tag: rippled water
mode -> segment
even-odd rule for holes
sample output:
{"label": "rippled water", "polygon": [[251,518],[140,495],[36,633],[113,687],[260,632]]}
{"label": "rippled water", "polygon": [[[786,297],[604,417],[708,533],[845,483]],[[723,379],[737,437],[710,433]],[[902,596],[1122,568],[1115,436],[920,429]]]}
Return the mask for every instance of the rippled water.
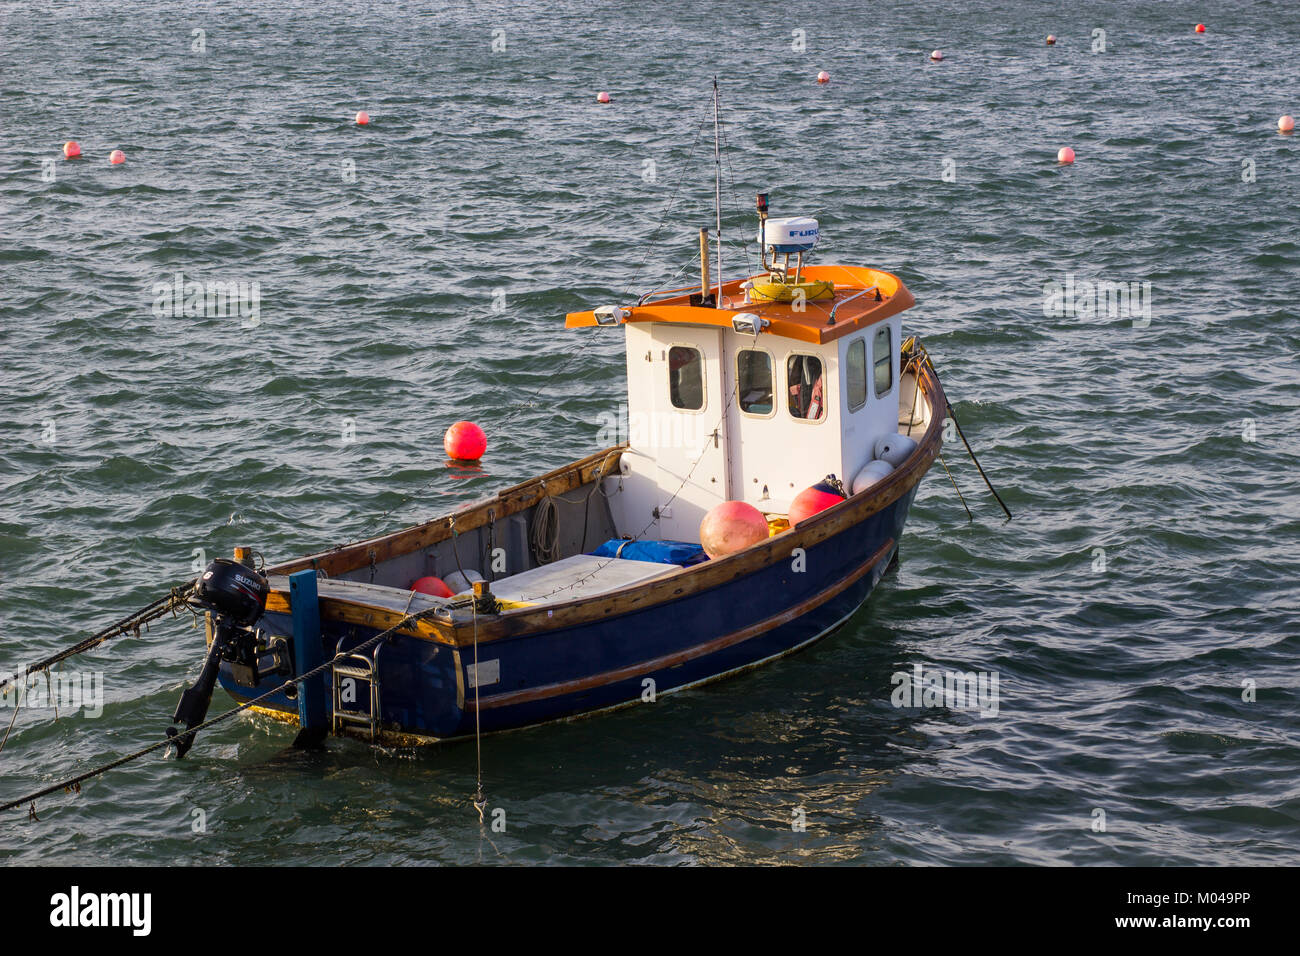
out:
{"label": "rippled water", "polygon": [[[722,6],[551,1],[537,4],[299,3],[13,4],[2,8],[0,304],[0,670],[51,652],[153,598],[196,560],[250,544],[275,560],[410,523],[596,449],[601,413],[618,407],[624,380],[619,336],[561,330],[562,313],[670,282],[689,268],[694,234],[712,215],[708,83],[719,74],[726,130],[725,227],[737,241],[751,232],[751,193],[770,188],[776,213],[817,214],[826,237],[818,258],[894,270],[919,300],[906,319],[931,349],[967,433],[1017,518],[1006,524],[956,444],[945,456],[976,517],[970,522],[941,468],[922,485],[894,573],[847,628],[814,648],[748,676],[598,719],[494,738],[483,745],[484,788],[507,830],[479,833],[473,747],[392,752],[336,740],[321,754],[290,751],[291,729],[243,717],[207,735],[186,762],[146,759],[38,806],[40,825],[7,814],[0,851],[6,861],[317,863],[462,862],[1295,863],[1300,797],[1297,721],[1300,393],[1297,387],[1300,141],[1275,133],[1277,116],[1300,113],[1299,10],[1292,2],[1076,4],[1051,15],[1041,4],[785,4],[757,17]],[[201,636],[179,621],[82,658],[79,669],[104,671],[108,701],[99,720],[23,710],[0,759],[6,800],[157,739],[201,653]],[[891,675],[914,665],[998,673],[999,714],[891,706]],[[191,280],[259,283],[261,320],[155,315],[153,286],[179,272]],[[1074,279],[1150,282],[1151,318],[1044,315],[1044,284]],[[482,472],[447,470],[439,438],[461,416],[481,421],[492,441]],[[68,138],[81,141],[82,160],[47,164]],[[734,245],[724,265],[736,271],[756,253]],[[1072,168],[1054,162],[1062,144],[1078,151]]]}

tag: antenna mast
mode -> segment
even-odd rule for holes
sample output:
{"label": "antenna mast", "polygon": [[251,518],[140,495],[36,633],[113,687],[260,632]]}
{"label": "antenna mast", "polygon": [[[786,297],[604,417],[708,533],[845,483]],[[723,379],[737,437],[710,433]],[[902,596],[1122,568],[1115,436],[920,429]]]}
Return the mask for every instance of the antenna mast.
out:
{"label": "antenna mast", "polygon": [[716,75],[713,80],[714,104],[715,139],[715,224],[717,248],[717,291],[714,298],[714,308],[721,308],[723,283],[720,181],[721,168],[720,157],[719,108],[719,93]]}

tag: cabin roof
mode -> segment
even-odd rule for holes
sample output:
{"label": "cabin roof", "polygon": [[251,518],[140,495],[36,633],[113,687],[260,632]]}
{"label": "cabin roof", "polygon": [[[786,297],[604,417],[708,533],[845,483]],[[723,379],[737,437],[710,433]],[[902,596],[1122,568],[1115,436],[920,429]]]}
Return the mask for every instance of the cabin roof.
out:
{"label": "cabin roof", "polygon": [[[722,285],[722,308],[690,305],[690,295],[699,290],[698,286],[653,293],[642,298],[668,293],[673,295],[627,308],[626,322],[656,322],[731,327],[733,316],[742,313],[755,314],[771,322],[763,333],[822,345],[910,308],[916,302],[901,280],[889,273],[869,268],[837,265],[804,266],[801,274],[805,279],[830,280],[835,284],[834,298],[806,301],[802,311],[796,311],[791,303],[746,303],[741,285],[747,279],[736,279]],[[569,313],[566,317],[566,328],[598,325],[593,311]]]}

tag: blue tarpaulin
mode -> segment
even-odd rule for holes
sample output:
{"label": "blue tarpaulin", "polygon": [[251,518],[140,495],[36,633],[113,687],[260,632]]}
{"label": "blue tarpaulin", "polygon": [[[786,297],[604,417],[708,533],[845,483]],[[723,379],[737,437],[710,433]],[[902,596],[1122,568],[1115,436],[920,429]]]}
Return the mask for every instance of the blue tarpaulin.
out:
{"label": "blue tarpaulin", "polygon": [[625,559],[688,566],[707,560],[707,556],[699,544],[675,541],[667,541],[610,539],[589,554],[596,556],[607,557],[620,557]]}

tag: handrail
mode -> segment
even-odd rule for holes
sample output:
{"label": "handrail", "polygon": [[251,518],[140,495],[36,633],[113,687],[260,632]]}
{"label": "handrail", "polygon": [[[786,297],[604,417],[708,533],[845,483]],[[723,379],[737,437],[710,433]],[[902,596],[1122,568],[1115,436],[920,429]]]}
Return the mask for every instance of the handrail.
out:
{"label": "handrail", "polygon": [[831,309],[827,324],[830,325],[835,325],[835,316],[839,307],[858,298],[870,292],[879,290],[878,284],[862,290],[856,294],[835,304]]}
{"label": "handrail", "polygon": [[637,305],[644,305],[651,296],[673,294],[694,290],[699,287],[696,284],[691,286],[668,290],[653,290],[642,295],[638,300]]}

